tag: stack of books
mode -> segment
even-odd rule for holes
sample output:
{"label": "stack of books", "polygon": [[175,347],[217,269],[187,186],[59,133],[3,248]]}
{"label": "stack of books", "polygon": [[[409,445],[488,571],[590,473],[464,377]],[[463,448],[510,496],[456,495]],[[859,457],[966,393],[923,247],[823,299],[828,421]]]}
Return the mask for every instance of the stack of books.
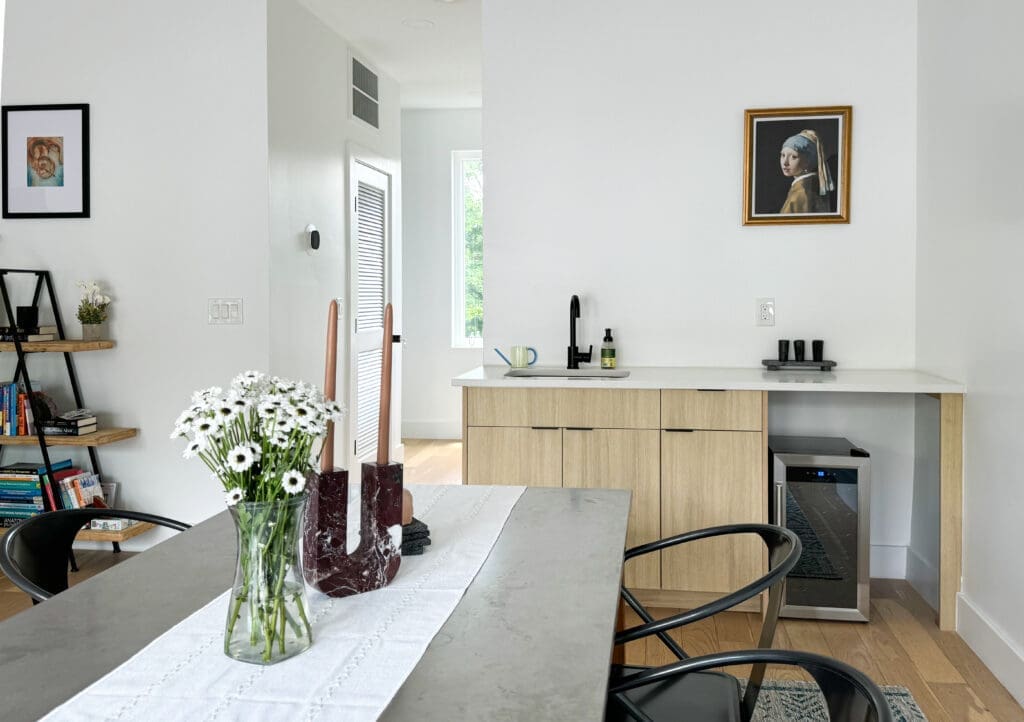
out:
{"label": "stack of books", "polygon": [[76,409],[41,422],[43,434],[53,436],[80,436],[92,433],[97,430],[97,418],[89,409]]}
{"label": "stack of books", "polygon": [[[12,526],[23,518],[33,516],[44,510],[54,510],[63,508],[60,494],[53,491],[46,476],[46,467],[36,462],[21,462],[0,466],[0,527]],[[73,467],[70,458],[50,463],[55,479],[63,471]]]}
{"label": "stack of books", "polygon": [[0,528],[6,528],[14,525],[24,519],[37,515],[46,509],[43,499],[43,493],[39,475],[35,473],[9,469],[5,467],[0,469]]}
{"label": "stack of books", "polygon": [[7,436],[29,435],[29,426],[31,419],[31,409],[27,401],[27,395],[23,385],[12,382],[0,384],[0,435]]}
{"label": "stack of books", "polygon": [[28,342],[49,341],[56,340],[58,331],[55,325],[29,327],[25,328],[16,326],[0,326],[0,342],[8,342],[15,341]]}

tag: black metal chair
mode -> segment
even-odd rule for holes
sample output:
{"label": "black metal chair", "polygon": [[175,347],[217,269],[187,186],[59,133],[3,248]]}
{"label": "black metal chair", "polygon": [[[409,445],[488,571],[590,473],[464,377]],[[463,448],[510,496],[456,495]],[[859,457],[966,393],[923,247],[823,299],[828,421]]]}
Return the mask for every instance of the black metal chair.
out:
{"label": "black metal chair", "polygon": [[801,667],[811,675],[823,693],[831,722],[894,722],[893,714],[881,690],[863,673],[834,659],[806,652],[771,649],[718,653],[684,660],[660,667],[638,670],[611,681],[605,721],[636,720],[651,722],[663,720],[699,720],[703,722],[749,722],[754,714],[761,685],[750,679],[744,694],[737,679],[724,673],[704,671],[718,667],[745,664],[764,669],[765,664],[781,664]]}
{"label": "black metal chair", "polygon": [[[625,560],[698,540],[737,534],[757,534],[766,545],[769,556],[769,572],[744,587],[704,605],[656,621],[627,588],[622,588],[623,600],[642,619],[642,624],[619,631],[614,638],[617,646],[655,634],[680,661],[659,667],[643,667],[612,664],[605,722],[621,720],[685,720],[749,722],[754,712],[767,663],[798,665],[807,670],[823,689],[833,722],[890,722],[893,717],[879,689],[864,674],[835,660],[808,653],[771,649],[782,601],[783,581],[798,561],[803,547],[795,533],[782,527],[760,524],[733,524],[688,532],[626,550]],[[689,658],[679,643],[669,636],[668,631],[723,612],[767,590],[768,599],[757,649]],[[739,664],[753,665],[745,694],[734,676],[705,670]]]}
{"label": "black metal chair", "polygon": [[188,530],[191,525],[171,519],[142,512],[99,508],[83,508],[43,513],[24,520],[9,529],[0,546],[0,569],[17,587],[31,596],[34,603],[44,601],[68,588],[68,572],[69,558],[75,537],[84,525],[95,519],[129,519],[151,523],[180,531]]}
{"label": "black metal chair", "polygon": [[800,540],[794,532],[779,526],[765,524],[745,523],[713,527],[684,533],[629,549],[624,553],[625,560],[703,539],[744,534],[756,534],[764,543],[769,553],[769,569],[767,573],[738,590],[706,604],[656,621],[648,611],[624,585],[622,596],[627,605],[639,616],[643,623],[617,632],[614,644],[619,645],[654,634],[681,660],[689,658],[681,646],[667,634],[669,630],[704,619],[729,609],[768,590],[768,601],[758,645],[762,649],[771,649],[782,601],[782,584],[786,576],[798,562],[802,549]]}

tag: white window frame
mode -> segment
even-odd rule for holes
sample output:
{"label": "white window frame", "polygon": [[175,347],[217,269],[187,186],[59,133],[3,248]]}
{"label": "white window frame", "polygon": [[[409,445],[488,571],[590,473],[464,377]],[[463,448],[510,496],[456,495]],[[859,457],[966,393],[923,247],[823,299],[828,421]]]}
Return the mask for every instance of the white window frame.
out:
{"label": "white window frame", "polygon": [[484,339],[465,336],[465,230],[464,181],[463,164],[467,161],[482,160],[482,150],[458,150],[452,152],[452,224],[452,345],[452,349],[482,349]]}

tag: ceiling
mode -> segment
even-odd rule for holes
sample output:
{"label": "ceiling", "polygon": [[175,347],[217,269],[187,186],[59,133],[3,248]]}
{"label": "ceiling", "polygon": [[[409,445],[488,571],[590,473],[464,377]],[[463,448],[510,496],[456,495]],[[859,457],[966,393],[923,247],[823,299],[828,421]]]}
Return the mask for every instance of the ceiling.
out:
{"label": "ceiling", "polygon": [[395,79],[400,87],[402,108],[456,108],[481,107],[481,0],[299,0],[302,4],[348,41],[372,68]]}

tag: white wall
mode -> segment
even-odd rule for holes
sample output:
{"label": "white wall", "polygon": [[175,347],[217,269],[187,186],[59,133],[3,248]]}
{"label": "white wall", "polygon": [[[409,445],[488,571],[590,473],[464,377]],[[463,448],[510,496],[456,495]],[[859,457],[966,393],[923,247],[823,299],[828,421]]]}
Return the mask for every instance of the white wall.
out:
{"label": "white wall", "polygon": [[[520,1],[484,3],[484,149],[487,165],[485,279],[485,348],[526,342],[539,348],[541,364],[564,365],[570,295],[581,294],[580,344],[599,347],[603,328],[613,326],[621,366],[684,365],[753,366],[776,353],[777,338],[826,339],[826,355],[847,368],[906,368],[914,366],[916,102],[916,15],[914,3],[871,2],[807,10],[805,3],[745,1],[702,7],[662,0],[622,3]],[[749,108],[814,106],[825,104],[853,105],[850,225],[742,226],[743,110]],[[913,476],[914,410],[912,398],[873,396],[870,400],[805,394],[773,398],[770,432],[847,436],[872,452],[875,479],[872,543],[876,547],[873,574],[902,577],[909,540]],[[777,326],[754,326],[755,298],[776,298]],[[826,47],[828,55],[815,63],[795,47]]]}
{"label": "white wall", "polygon": [[1024,6],[1011,0],[988,0],[979,4],[962,0],[920,3],[919,168],[917,339],[919,366],[966,382],[965,410],[964,577],[958,612],[958,631],[1020,702],[1024,703],[1024,618],[1019,611],[1024,597],[1024,565],[1020,562],[1024,539],[1024,473],[1020,464],[1021,430],[1024,426],[1024,385],[1021,381],[1020,360],[1024,355],[1024,328],[1017,298],[1024,258],[1024,211],[1021,204],[1024,183],[1020,171],[1024,158],[1019,141],[1024,92],[1018,77],[1024,58],[1018,30],[1024,22]]}
{"label": "white wall", "polygon": [[[295,0],[268,0],[268,62],[270,194],[270,364],[276,373],[321,384],[324,379],[325,336],[328,304],[332,298],[341,298],[343,307],[338,329],[338,399],[344,403],[350,365],[348,337],[352,321],[349,307],[348,190],[347,179],[350,153],[380,157],[389,167],[382,169],[393,173],[392,208],[401,209],[400,179],[397,172],[400,154],[398,85],[388,76],[380,76],[381,121],[379,130],[349,116],[349,43]],[[396,446],[400,441],[402,357],[397,345],[395,355],[392,440]],[[345,421],[336,431],[336,465],[347,465],[351,450]],[[321,231],[321,250],[309,254],[304,228],[311,223]],[[393,285],[396,334],[403,330],[403,308],[400,284]],[[396,249],[401,250],[401,225],[392,228]],[[401,252],[394,256],[396,278],[400,278]],[[357,58],[372,67],[372,59],[356,50]]]}
{"label": "white wall", "polygon": [[[916,128],[916,4],[881,0],[808,9],[805,2],[742,0],[700,8],[670,0],[600,3],[585,0],[484,2],[484,148],[487,161],[485,284],[486,348],[527,342],[540,350],[541,363],[558,364],[565,358],[569,296],[578,292],[582,301],[581,342],[599,346],[603,327],[615,327],[622,365],[754,365],[774,351],[776,338],[825,338],[829,355],[847,367],[912,367],[913,363]],[[742,227],[743,110],[749,108],[852,104],[851,224]],[[775,297],[778,319],[775,328],[754,327],[755,297]],[[827,54],[816,62],[803,47],[822,48]]]}
{"label": "white wall", "polygon": [[450,379],[480,364],[485,356],[480,349],[452,349],[451,344],[452,306],[452,199],[451,195],[452,151],[481,149],[481,113],[479,109],[464,110],[407,110],[402,113],[403,216],[404,222],[403,256],[405,264],[404,293],[406,304],[404,346],[410,362],[405,365],[403,377],[403,438],[461,438],[461,390],[451,386]]}
{"label": "white wall", "polygon": [[[244,0],[182,0],[172,6],[153,0],[9,0],[7,7],[2,99],[4,104],[85,102],[90,103],[92,218],[79,220],[0,220],[0,266],[50,269],[68,331],[78,335],[76,280],[99,279],[114,296],[109,331],[118,344],[114,350],[76,355],[75,361],[86,404],[98,412],[101,425],[138,426],[138,438],[99,449],[104,476],[121,482],[124,505],[196,522],[224,508],[221,492],[201,462],[181,459],[182,442],[167,439],[176,415],[189,404],[192,390],[227,382],[245,368],[268,367],[266,8]],[[207,326],[207,297],[235,296],[244,298],[245,324],[238,326]],[[64,383],[62,358],[32,356],[29,370],[57,395]],[[4,355],[1,375],[13,375],[13,362]],[[45,27],[45,50],[40,47],[39,27]]]}

